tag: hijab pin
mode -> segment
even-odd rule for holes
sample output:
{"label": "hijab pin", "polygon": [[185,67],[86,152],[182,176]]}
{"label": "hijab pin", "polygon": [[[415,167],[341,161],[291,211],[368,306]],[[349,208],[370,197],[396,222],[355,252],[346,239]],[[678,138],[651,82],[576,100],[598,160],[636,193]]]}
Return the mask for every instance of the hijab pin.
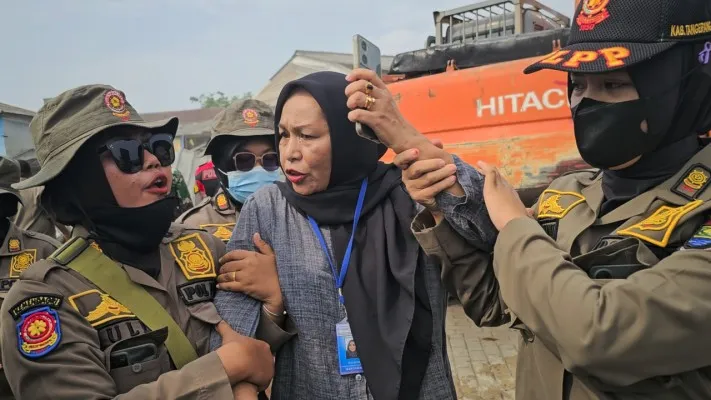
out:
{"label": "hijab pin", "polygon": [[699,62],[705,65],[708,64],[711,56],[711,42],[706,42],[704,45],[704,49],[699,53],[699,57],[698,58]]}

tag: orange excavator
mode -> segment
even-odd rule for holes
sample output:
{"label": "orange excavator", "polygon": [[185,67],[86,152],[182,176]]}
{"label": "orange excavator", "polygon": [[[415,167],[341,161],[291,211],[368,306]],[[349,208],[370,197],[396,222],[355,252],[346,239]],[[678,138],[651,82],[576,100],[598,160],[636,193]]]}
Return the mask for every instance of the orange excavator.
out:
{"label": "orange excavator", "polygon": [[[396,55],[389,72],[384,78],[404,115],[417,129],[429,137],[441,139],[447,150],[473,165],[480,160],[499,166],[526,204],[532,204],[553,179],[568,171],[587,168],[576,148],[567,93],[567,74],[547,69],[532,75],[523,75],[524,68],[566,44],[569,34],[570,18],[533,0],[490,0],[451,10],[434,12],[435,36],[428,37],[424,49]],[[390,162],[394,155],[389,151],[383,161]]]}

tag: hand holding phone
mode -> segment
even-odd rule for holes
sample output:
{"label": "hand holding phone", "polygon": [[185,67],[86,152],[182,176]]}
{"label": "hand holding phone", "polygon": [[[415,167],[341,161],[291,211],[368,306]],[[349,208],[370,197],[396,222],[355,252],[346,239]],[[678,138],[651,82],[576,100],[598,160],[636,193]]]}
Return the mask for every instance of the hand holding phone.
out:
{"label": "hand holding phone", "polygon": [[[372,70],[380,77],[382,72],[381,61],[381,56],[380,49],[372,43],[360,35],[356,34],[353,38],[353,64],[354,68],[364,68]],[[374,131],[368,126],[356,121],[356,131],[359,136],[377,143],[381,143]]]}

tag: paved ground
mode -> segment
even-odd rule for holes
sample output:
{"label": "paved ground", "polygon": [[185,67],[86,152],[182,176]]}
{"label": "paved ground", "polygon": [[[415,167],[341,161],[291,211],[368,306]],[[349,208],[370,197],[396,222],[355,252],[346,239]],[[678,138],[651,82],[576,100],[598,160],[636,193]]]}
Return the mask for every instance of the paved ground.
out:
{"label": "paved ground", "polygon": [[518,340],[519,334],[506,328],[478,328],[472,321],[468,319],[459,305],[450,305],[446,325],[448,340],[448,353],[459,400],[489,400],[514,399],[514,381]]}

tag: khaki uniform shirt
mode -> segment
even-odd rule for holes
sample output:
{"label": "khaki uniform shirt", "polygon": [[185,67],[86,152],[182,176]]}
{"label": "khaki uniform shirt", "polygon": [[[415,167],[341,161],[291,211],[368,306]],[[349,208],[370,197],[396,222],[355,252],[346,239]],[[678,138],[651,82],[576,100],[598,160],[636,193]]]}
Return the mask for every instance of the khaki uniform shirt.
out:
{"label": "khaki uniform shirt", "polygon": [[[45,235],[33,232],[23,231],[12,223],[0,249],[0,305],[2,304],[10,289],[20,276],[21,273],[37,260],[44,259],[55,251],[61,245],[55,239]],[[4,369],[0,361],[0,400],[14,399],[4,374]]]}
{"label": "khaki uniform shirt", "polygon": [[235,226],[239,213],[222,189],[219,189],[214,197],[207,197],[196,206],[182,214],[175,222],[206,230],[219,239],[226,243],[229,241]]}
{"label": "khaki uniform shirt", "polygon": [[39,207],[43,187],[35,187],[19,191],[19,194],[22,199],[22,204],[18,204],[18,210],[14,221],[17,226],[24,230],[45,234],[54,238],[61,237],[61,231],[59,232],[55,224],[43,209]]}
{"label": "khaki uniform shirt", "polygon": [[442,279],[449,291],[457,295],[469,317],[479,326],[509,325],[521,333],[516,376],[516,398],[521,400],[582,399],[711,399],[711,354],[709,350],[711,323],[711,204],[711,146],[707,146],[668,181],[602,216],[598,212],[603,199],[600,174],[593,172],[580,172],[558,178],[541,196],[534,208],[537,220],[523,217],[512,221],[500,232],[493,254],[475,250],[448,221],[435,225],[428,214],[420,214],[412,225],[418,239],[427,253],[438,257],[443,261]]}
{"label": "khaki uniform shirt", "polygon": [[[164,343],[167,336],[164,330],[150,331],[131,311],[106,294],[77,272],[50,260],[41,261],[27,270],[7,295],[1,310],[3,359],[10,385],[18,400],[43,398],[64,399],[116,398],[139,399],[209,398],[214,399],[233,399],[232,388],[217,353],[209,353],[209,336],[214,327],[221,319],[212,302],[215,292],[214,279],[205,279],[206,275],[215,275],[219,258],[224,254],[224,244],[203,231],[174,224],[160,246],[161,270],[157,280],[131,265],[120,264],[132,281],[140,285],[166,309],[193,345],[200,357],[179,370],[175,370]],[[152,342],[158,349],[157,357],[146,361],[114,366],[118,349]],[[182,257],[186,248],[203,250],[205,263],[198,270]],[[74,235],[85,235],[85,231],[76,227]]]}

